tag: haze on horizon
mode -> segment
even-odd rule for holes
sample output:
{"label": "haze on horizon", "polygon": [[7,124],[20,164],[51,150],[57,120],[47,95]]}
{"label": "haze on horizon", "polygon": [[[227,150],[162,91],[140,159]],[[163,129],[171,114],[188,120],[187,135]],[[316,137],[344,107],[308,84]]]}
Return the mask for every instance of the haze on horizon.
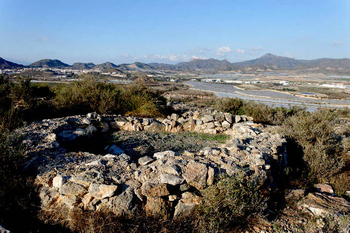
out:
{"label": "haze on horizon", "polygon": [[250,1],[238,0],[220,0],[216,1],[202,0],[187,1],[183,0],[137,0],[133,1],[121,0],[114,1],[72,0],[47,1],[41,0],[26,1],[22,0],[0,0],[0,57],[26,65],[44,58],[57,59],[70,64],[74,62],[93,62],[97,64],[108,61],[118,64],[138,61],[145,62],[177,63],[197,58],[208,58],[225,59],[234,62],[253,59],[267,53],[300,59],[333,58],[350,58],[350,0],[330,1],[299,0],[293,1],[255,0]]}

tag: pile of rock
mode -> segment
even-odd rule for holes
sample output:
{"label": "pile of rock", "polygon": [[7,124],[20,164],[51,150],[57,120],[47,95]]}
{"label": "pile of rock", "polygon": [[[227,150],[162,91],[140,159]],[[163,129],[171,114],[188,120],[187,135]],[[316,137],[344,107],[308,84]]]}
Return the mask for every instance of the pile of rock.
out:
{"label": "pile of rock", "polygon": [[[268,180],[272,182],[271,170],[283,167],[286,155],[285,146],[285,140],[277,134],[271,132],[261,125],[253,123],[251,118],[243,116],[235,116],[225,113],[200,117],[199,113],[193,112],[187,112],[181,116],[174,114],[165,119],[157,119],[102,115],[91,113],[84,116],[76,116],[54,119],[48,119],[28,125],[21,130],[25,138],[23,142],[27,149],[27,155],[30,159],[26,167],[34,167],[38,172],[36,183],[41,186],[40,195],[42,202],[42,209],[52,211],[65,209],[73,211],[77,208],[112,212],[119,216],[130,216],[142,209],[149,216],[164,218],[175,218],[189,215],[194,208],[201,203],[200,191],[214,183],[214,178],[222,175],[233,176],[241,171],[251,177],[252,181],[262,185]],[[212,133],[221,132],[232,135],[232,139],[220,147],[216,148],[207,147],[195,152],[186,151],[180,154],[175,151],[161,151],[141,157],[133,157],[127,154],[120,148],[113,144],[106,148],[106,154],[94,154],[86,152],[69,152],[60,145],[64,142],[73,141],[82,137],[87,137],[97,132],[111,132],[117,130],[128,130],[135,131],[146,130],[154,132],[162,131],[169,132],[190,131]]]}

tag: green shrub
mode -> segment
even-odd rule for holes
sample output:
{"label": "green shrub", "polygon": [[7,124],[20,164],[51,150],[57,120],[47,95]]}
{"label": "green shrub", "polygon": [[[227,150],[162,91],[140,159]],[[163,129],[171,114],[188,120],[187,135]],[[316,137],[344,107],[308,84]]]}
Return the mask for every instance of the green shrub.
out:
{"label": "green shrub", "polygon": [[114,112],[118,107],[118,98],[120,94],[120,90],[116,86],[112,84],[108,84],[106,81],[94,76],[90,75],[83,75],[80,80],[69,85],[61,86],[56,89],[56,95],[54,101],[55,104],[59,110],[67,111],[70,113],[85,113],[93,111],[96,111],[102,114]]}
{"label": "green shrub", "polygon": [[131,115],[143,117],[157,117],[164,116],[166,110],[165,105],[166,107],[166,102],[165,98],[161,96],[162,92],[151,90],[145,86],[139,85],[129,85],[124,87],[121,96],[120,107],[121,105],[121,113],[128,115]]}
{"label": "green shrub", "polygon": [[34,99],[32,98],[31,79],[28,77],[22,77],[24,78],[17,77],[17,82],[14,83],[11,87],[11,92],[13,101],[17,104],[15,105],[19,105],[25,108],[27,107],[30,108],[34,105]]}
{"label": "green shrub", "polygon": [[110,83],[103,79],[102,78],[90,75],[83,75],[80,80],[69,85],[57,87],[54,102],[59,110],[67,113],[80,114],[95,111],[102,114],[111,113],[115,113],[147,117],[152,117],[161,116],[165,110],[165,101],[161,96],[161,92],[152,91],[144,86],[128,85],[123,85],[123,86]]}
{"label": "green shrub", "polygon": [[219,98],[217,101],[216,105],[219,111],[226,112],[228,112],[234,115],[242,115],[244,114],[243,107],[243,100],[242,100],[238,98]]}
{"label": "green shrub", "polygon": [[204,203],[198,208],[198,216],[200,223],[201,232],[225,232],[229,229],[233,229],[236,227],[246,225],[253,219],[261,215],[266,206],[264,200],[260,194],[258,189],[258,185],[254,182],[254,177],[250,177],[253,179],[247,179],[242,172],[233,177],[221,179],[214,185],[207,188],[202,192]]}

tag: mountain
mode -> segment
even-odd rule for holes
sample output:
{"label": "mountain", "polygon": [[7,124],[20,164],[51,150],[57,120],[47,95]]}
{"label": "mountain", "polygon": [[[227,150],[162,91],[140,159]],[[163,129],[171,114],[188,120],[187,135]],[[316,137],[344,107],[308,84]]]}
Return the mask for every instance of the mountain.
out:
{"label": "mountain", "polygon": [[96,65],[93,63],[74,63],[72,66],[73,69],[81,70],[86,69],[91,69],[95,67]]}
{"label": "mountain", "polygon": [[275,68],[284,69],[291,69],[298,66],[302,64],[304,62],[301,60],[297,60],[293,58],[279,56],[268,53],[259,58],[242,62],[233,63],[234,65],[239,66],[243,66],[243,67],[255,65],[265,65],[278,66]]}
{"label": "mountain", "polygon": [[117,69],[117,65],[114,64],[110,62],[104,62],[106,63],[99,64],[94,67],[97,68],[104,70],[111,69]]}
{"label": "mountain", "polygon": [[175,65],[176,69],[181,70],[189,70],[193,71],[198,70],[215,70],[219,69],[223,67],[229,66],[232,64],[226,60],[219,60],[211,58],[212,59],[196,59],[192,60],[189,62],[182,62]]}
{"label": "mountain", "polygon": [[49,68],[62,68],[60,69],[66,68],[71,66],[67,64],[60,61],[61,60],[53,59],[55,60],[49,59],[42,59],[44,60],[40,60],[29,65],[29,67]]}
{"label": "mountain", "polygon": [[8,61],[0,57],[0,69],[11,69],[24,67],[24,66],[19,64]]}

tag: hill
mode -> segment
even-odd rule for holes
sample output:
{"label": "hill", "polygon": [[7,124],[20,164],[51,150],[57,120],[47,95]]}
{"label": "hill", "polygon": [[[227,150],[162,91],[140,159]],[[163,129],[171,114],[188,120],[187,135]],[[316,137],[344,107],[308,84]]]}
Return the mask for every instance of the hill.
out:
{"label": "hill", "polygon": [[11,69],[24,67],[24,66],[19,64],[8,61],[0,57],[0,69]]}
{"label": "hill", "polygon": [[211,58],[212,59],[196,59],[192,60],[189,62],[183,62],[179,63],[174,67],[179,70],[189,70],[193,71],[198,70],[217,70],[224,67],[229,66],[232,64],[225,59],[223,60],[219,60]]}
{"label": "hill", "polygon": [[276,66],[281,69],[291,69],[297,67],[297,66],[302,64],[304,62],[301,60],[297,60],[292,58],[279,56],[268,53],[259,58],[242,62],[232,63],[233,65],[247,67],[245,66],[260,65],[269,65]]}
{"label": "hill", "polygon": [[33,67],[50,68],[66,68],[71,66],[67,64],[60,61],[61,60],[53,59],[55,60],[49,59],[42,59],[44,60],[40,60],[29,65],[29,67]]}
{"label": "hill", "polygon": [[95,67],[96,65],[93,63],[74,63],[72,66],[73,69],[79,69],[77,70],[87,69],[91,69]]}
{"label": "hill", "polygon": [[104,70],[117,69],[117,65],[114,64],[110,62],[104,62],[106,63],[99,64],[94,67],[96,68],[100,68],[98,69]]}

